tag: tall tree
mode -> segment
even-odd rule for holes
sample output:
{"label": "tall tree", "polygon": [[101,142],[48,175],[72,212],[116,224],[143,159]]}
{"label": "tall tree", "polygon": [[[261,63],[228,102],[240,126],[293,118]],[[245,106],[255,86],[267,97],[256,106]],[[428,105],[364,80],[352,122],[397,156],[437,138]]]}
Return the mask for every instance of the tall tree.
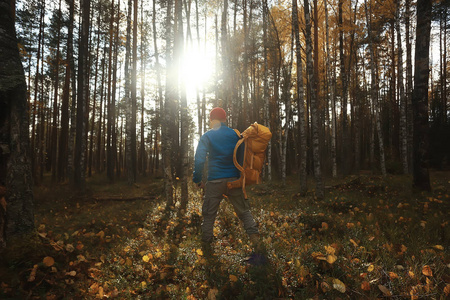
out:
{"label": "tall tree", "polygon": [[59,141],[58,168],[57,176],[59,182],[66,180],[68,160],[69,127],[69,109],[70,87],[71,78],[74,70],[73,53],[73,33],[74,11],[74,0],[67,0],[69,7],[68,33],[67,42],[67,50],[65,65],[66,70],[65,75],[61,108],[61,129]]}
{"label": "tall tree", "polygon": [[[382,175],[386,175],[386,171],[384,150],[383,135],[381,125],[381,121],[379,107],[378,92],[378,83],[376,66],[375,59],[375,46],[373,34],[372,29],[372,25],[370,17],[369,9],[367,4],[367,0],[365,0],[365,11],[368,34],[369,44],[370,59],[371,79],[371,98],[373,107],[375,122],[376,129],[378,138],[378,142],[380,155],[380,167]],[[372,6],[369,7],[372,9]]]}
{"label": "tall tree", "polygon": [[407,140],[407,113],[406,109],[407,103],[406,97],[404,89],[403,66],[403,53],[401,33],[400,26],[400,13],[401,1],[397,0],[397,4],[396,17],[395,23],[397,36],[398,66],[398,82],[400,101],[400,147],[401,151],[400,151],[403,169],[403,174],[408,174],[408,163]]}
{"label": "tall tree", "polygon": [[314,169],[314,174],[316,182],[316,198],[322,199],[324,195],[322,178],[321,171],[320,155],[319,142],[319,124],[318,100],[316,97],[316,88],[314,78],[314,74],[312,52],[311,25],[310,11],[309,4],[309,0],[304,0],[304,5],[306,40],[306,58],[308,79],[308,83],[310,87],[311,116],[312,138],[313,155]]}
{"label": "tall tree", "polygon": [[[7,239],[31,232],[34,228],[34,215],[31,166],[29,143],[29,123],[27,107],[27,89],[23,67],[21,62],[15,28],[15,1],[5,0],[0,0],[0,47],[0,185],[6,187],[6,200],[7,204],[5,236]],[[0,244],[4,238],[3,232],[0,232]]]}
{"label": "tall tree", "polygon": [[429,68],[429,56],[430,40],[431,22],[432,0],[417,0],[417,20],[416,37],[415,58],[414,81],[414,88],[412,96],[412,100],[414,119],[413,154],[413,186],[421,190],[430,191],[431,187],[430,183],[428,166],[429,152],[429,136],[428,113],[428,90]]}
{"label": "tall tree", "polygon": [[297,97],[298,115],[299,122],[300,144],[300,193],[303,195],[305,195],[307,191],[307,156],[306,133],[305,105],[304,96],[303,78],[301,50],[299,29],[298,10],[297,0],[293,0],[292,3],[293,6],[292,11],[293,24],[295,39],[296,65],[296,69]]}
{"label": "tall tree", "polygon": [[336,118],[335,91],[334,81],[331,73],[331,57],[329,33],[329,25],[327,0],[324,0],[325,19],[326,35],[326,54],[327,52],[326,61],[326,69],[327,83],[329,91],[331,102],[331,115],[332,113],[331,122],[331,149],[332,171],[332,176],[337,178],[337,172],[336,149]]}
{"label": "tall tree", "polygon": [[88,45],[90,22],[90,0],[82,0],[81,5],[81,14],[82,20],[80,41],[79,50],[78,77],[77,118],[76,138],[75,151],[74,183],[76,187],[83,191],[85,188],[85,151],[86,147],[85,132],[85,103],[88,101],[89,89]]}

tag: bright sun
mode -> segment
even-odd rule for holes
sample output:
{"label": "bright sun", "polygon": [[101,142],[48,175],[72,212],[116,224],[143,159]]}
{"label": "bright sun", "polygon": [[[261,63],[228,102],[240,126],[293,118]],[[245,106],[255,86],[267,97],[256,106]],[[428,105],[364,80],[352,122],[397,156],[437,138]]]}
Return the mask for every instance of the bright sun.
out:
{"label": "bright sun", "polygon": [[183,60],[181,73],[185,82],[188,101],[188,105],[196,102],[196,89],[198,88],[200,93],[204,89],[209,82],[210,82],[215,70],[214,57],[214,52],[207,49],[206,54],[204,48],[199,51],[197,47],[191,47],[188,49],[186,49],[185,55]]}

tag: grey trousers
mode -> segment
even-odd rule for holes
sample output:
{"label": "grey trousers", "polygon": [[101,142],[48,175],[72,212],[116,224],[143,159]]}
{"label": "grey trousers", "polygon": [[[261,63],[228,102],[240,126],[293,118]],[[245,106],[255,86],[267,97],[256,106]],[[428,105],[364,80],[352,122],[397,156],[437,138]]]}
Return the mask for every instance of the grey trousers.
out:
{"label": "grey trousers", "polygon": [[250,211],[249,201],[244,198],[243,191],[240,189],[234,189],[228,190],[227,186],[227,182],[236,180],[238,178],[225,178],[206,182],[204,200],[202,208],[203,223],[202,224],[202,241],[207,242],[211,242],[213,238],[213,227],[221,201],[226,196],[231,204],[232,204],[237,215],[242,222],[248,235],[259,233],[257,226]]}

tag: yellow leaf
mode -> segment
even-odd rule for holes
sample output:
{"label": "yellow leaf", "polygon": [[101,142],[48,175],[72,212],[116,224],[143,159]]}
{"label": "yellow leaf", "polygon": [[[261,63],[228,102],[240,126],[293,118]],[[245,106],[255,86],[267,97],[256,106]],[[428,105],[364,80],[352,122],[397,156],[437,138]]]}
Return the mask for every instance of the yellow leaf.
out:
{"label": "yellow leaf", "polygon": [[408,272],[408,275],[412,278],[416,277],[415,276],[414,271],[413,273],[410,269]]}
{"label": "yellow leaf", "polygon": [[236,282],[238,280],[237,276],[233,275],[229,275],[229,280],[232,282]]}
{"label": "yellow leaf", "polygon": [[333,278],[332,282],[333,284],[333,288],[337,290],[342,293],[345,293],[346,292],[346,288],[344,283],[338,279],[334,278]]}
{"label": "yellow leaf", "polygon": [[374,265],[372,264],[370,265],[369,266],[367,270],[368,272],[372,272],[374,269]]}
{"label": "yellow leaf", "polygon": [[76,277],[77,272],[73,270],[74,271],[67,272],[66,275],[74,277],[75,275]]}
{"label": "yellow leaf", "polygon": [[422,270],[422,274],[426,276],[433,277],[433,274],[431,269],[430,266],[426,265],[425,265]]}
{"label": "yellow leaf", "polygon": [[325,250],[326,250],[327,254],[335,254],[336,249],[332,246],[324,246]]}
{"label": "yellow leaf", "polygon": [[331,254],[327,256],[327,262],[331,264],[332,264],[337,260],[337,256],[333,254]]}
{"label": "yellow leaf", "polygon": [[48,267],[49,267],[53,266],[55,262],[53,258],[49,256],[45,257],[43,260],[43,264]]}
{"label": "yellow leaf", "polygon": [[150,259],[148,255],[144,255],[142,258],[142,259],[144,262],[148,262]]}
{"label": "yellow leaf", "polygon": [[199,256],[203,256],[203,251],[201,249],[197,249],[196,252]]}
{"label": "yellow leaf", "polygon": [[352,239],[350,239],[350,242],[356,247],[359,245]]}
{"label": "yellow leaf", "polygon": [[392,295],[388,288],[386,288],[386,287],[382,285],[378,285],[378,287],[382,293],[386,296],[390,296]]}
{"label": "yellow leaf", "polygon": [[147,284],[145,281],[142,281],[141,284],[141,288],[144,288],[142,289],[146,288]]}
{"label": "yellow leaf", "polygon": [[434,245],[433,247],[434,249],[443,251],[444,249],[445,248],[441,245]]}
{"label": "yellow leaf", "polygon": [[391,280],[393,280],[398,278],[398,275],[394,272],[389,272],[389,276]]}

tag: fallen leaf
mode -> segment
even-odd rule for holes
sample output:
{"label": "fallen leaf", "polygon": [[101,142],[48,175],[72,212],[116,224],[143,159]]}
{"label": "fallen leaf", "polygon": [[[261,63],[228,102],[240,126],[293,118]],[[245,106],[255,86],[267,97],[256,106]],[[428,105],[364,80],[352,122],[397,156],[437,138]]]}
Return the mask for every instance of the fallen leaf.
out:
{"label": "fallen leaf", "polygon": [[430,266],[426,265],[425,265],[422,270],[422,273],[423,275],[433,277],[433,274],[431,269]]}
{"label": "fallen leaf", "polygon": [[322,282],[321,284],[321,288],[324,293],[325,293],[331,289],[328,283],[326,282]]}
{"label": "fallen leaf", "polygon": [[203,256],[203,251],[201,249],[197,249],[196,252],[199,256]]}
{"label": "fallen leaf", "polygon": [[75,275],[76,277],[77,272],[73,270],[74,271],[67,272],[66,275],[74,277]]}
{"label": "fallen leaf", "polygon": [[367,270],[368,272],[372,272],[374,269],[374,265],[372,264],[370,265],[369,266]]}
{"label": "fallen leaf", "polygon": [[445,248],[441,245],[434,245],[433,248],[437,250],[443,251],[444,249]]}
{"label": "fallen leaf", "polygon": [[65,248],[66,250],[67,251],[71,253],[72,252],[75,250],[74,246],[71,244],[67,244]]}
{"label": "fallen leaf", "polygon": [[386,287],[382,285],[378,285],[378,287],[382,293],[386,296],[390,296],[392,295],[388,288],[386,288]]}
{"label": "fallen leaf", "polygon": [[332,282],[333,284],[333,288],[337,290],[342,293],[345,293],[346,292],[346,288],[344,283],[338,279],[334,278],[333,278]]}
{"label": "fallen leaf", "polygon": [[212,289],[210,289],[208,293],[207,298],[209,300],[216,300],[216,297],[218,293],[218,290],[214,288]]}
{"label": "fallen leaf", "polygon": [[229,280],[232,282],[236,282],[238,280],[237,276],[233,275],[229,275]]}
{"label": "fallen leaf", "polygon": [[394,272],[389,272],[389,276],[391,280],[393,280],[398,278],[398,275]]}
{"label": "fallen leaf", "polygon": [[142,258],[142,259],[144,262],[148,262],[150,259],[148,255],[144,255]]}
{"label": "fallen leaf", "polygon": [[450,284],[448,284],[444,287],[444,291],[443,289],[445,295],[448,296],[450,295]]}
{"label": "fallen leaf", "polygon": [[337,260],[337,256],[333,254],[327,256],[327,262],[330,264],[332,264]]}
{"label": "fallen leaf", "polygon": [[361,284],[361,289],[365,291],[369,291],[370,289],[370,283],[367,281],[363,281]]}
{"label": "fallen leaf", "polygon": [[36,278],[36,274],[38,267],[38,265],[34,265],[33,269],[32,270],[28,279],[28,282],[33,282]]}
{"label": "fallen leaf", "polygon": [[53,266],[55,262],[53,258],[49,256],[45,257],[43,260],[43,264],[48,267],[49,267]]}
{"label": "fallen leaf", "polygon": [[359,245],[352,239],[350,239],[350,242],[356,247]]}

